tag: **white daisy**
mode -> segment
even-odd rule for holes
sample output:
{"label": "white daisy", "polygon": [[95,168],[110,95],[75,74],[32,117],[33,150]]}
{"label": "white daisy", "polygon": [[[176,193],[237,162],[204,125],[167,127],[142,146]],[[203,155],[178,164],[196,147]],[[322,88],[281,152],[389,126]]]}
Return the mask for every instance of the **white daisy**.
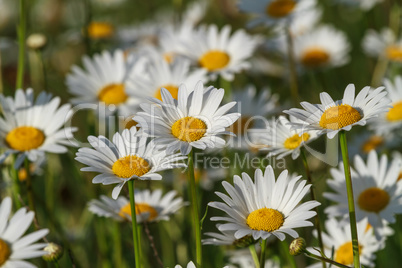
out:
{"label": "white daisy", "polygon": [[215,193],[225,202],[210,202],[209,206],[217,208],[228,214],[224,217],[212,217],[211,220],[216,221],[223,221],[227,222],[219,226],[219,231],[236,231],[234,235],[237,239],[250,235],[256,240],[260,238],[265,240],[272,235],[283,241],[286,233],[295,238],[299,235],[293,228],[312,226],[313,224],[306,220],[316,215],[316,212],[310,210],[319,205],[318,201],[309,201],[299,205],[298,204],[308,191],[311,185],[307,185],[305,180],[298,182],[301,176],[289,180],[288,171],[284,170],[278,177],[276,181],[272,167],[268,166],[263,174],[261,170],[257,169],[254,176],[255,182],[245,173],[242,173],[242,179],[238,176],[234,176],[234,187],[225,181],[222,184],[230,196],[217,192]]}
{"label": "white daisy", "polygon": [[[186,268],[196,268],[195,264],[191,261],[187,264]],[[182,268],[182,267],[181,265],[177,265],[173,268]],[[225,266],[222,268],[229,268],[229,266]]]}
{"label": "white daisy", "polygon": [[373,120],[371,125],[373,130],[377,133],[381,135],[392,132],[393,130],[397,130],[402,134],[402,76],[396,76],[393,84],[389,79],[385,79],[384,82],[385,88],[388,93],[387,97],[390,99],[392,108],[386,113],[380,114],[379,117]]}
{"label": "white daisy", "polygon": [[397,38],[397,37],[392,30],[388,28],[383,28],[379,33],[371,29],[367,30],[362,42],[362,46],[365,52],[370,56],[377,58],[387,59],[388,60],[401,63],[402,61],[402,38]]}
{"label": "white daisy", "polygon": [[[336,29],[331,26],[320,26],[304,34],[296,37],[293,42],[294,48],[294,56],[296,61],[301,67],[306,69],[328,67],[338,67],[344,65],[349,62],[350,59],[348,54],[351,49],[350,45],[346,36],[343,32]],[[286,45],[280,47],[285,55],[287,54]]]}
{"label": "white daisy", "polygon": [[319,130],[317,135],[326,134],[331,140],[339,131],[344,130],[349,131],[354,125],[365,125],[368,120],[373,118],[384,112],[388,111],[389,107],[389,100],[385,97],[387,93],[383,90],[384,86],[371,90],[368,86],[363,88],[355,98],[355,87],[352,83],[345,88],[343,99],[335,102],[325,91],[320,94],[321,104],[311,104],[307,102],[302,102],[301,105],[304,109],[293,108],[284,112],[301,120],[304,123],[291,123],[296,128],[301,128],[305,131],[310,130]]}
{"label": "white daisy", "polygon": [[256,17],[248,23],[248,27],[253,27],[258,25],[263,24],[267,26],[280,25],[284,26],[288,20],[292,19],[295,14],[302,13],[311,9],[316,5],[316,0],[241,0],[238,6],[241,11],[248,13],[250,13]]}
{"label": "white daisy", "polygon": [[189,92],[184,84],[179,87],[178,100],[174,99],[167,89],[162,88],[162,102],[154,98],[154,103],[150,104],[147,103],[140,105],[144,112],[139,112],[133,119],[136,121],[146,134],[156,137],[154,142],[166,148],[168,154],[180,150],[183,155],[188,155],[193,147],[201,149],[221,147],[225,144],[225,141],[216,135],[227,134],[231,132],[226,132],[225,128],[230,126],[240,117],[240,113],[233,113],[225,114],[237,103],[231,102],[221,107],[219,107],[224,95],[224,89],[217,89],[213,87],[204,88],[202,82],[198,82],[193,91]]}
{"label": "white daisy", "polygon": [[[331,256],[333,251],[335,261],[344,265],[353,266],[353,255],[352,242],[350,228],[350,224],[343,225],[333,218],[331,218],[325,222],[325,226],[328,233],[322,233],[322,237],[324,248],[324,254],[329,257]],[[374,267],[375,253],[385,247],[384,243],[378,241],[373,232],[372,228],[368,228],[368,223],[367,219],[363,219],[357,223],[357,233],[359,244],[360,261],[363,266]],[[317,268],[322,267],[322,262],[308,266],[308,268]],[[314,236],[317,237],[317,232],[313,231]],[[314,249],[309,249],[309,251],[314,252]]]}
{"label": "white daisy", "polygon": [[76,160],[88,166],[81,169],[81,171],[98,172],[99,174],[93,178],[92,182],[106,185],[118,183],[113,190],[112,197],[117,198],[124,184],[128,181],[133,179],[146,180],[159,180],[163,177],[156,172],[177,167],[185,167],[185,164],[179,162],[187,157],[177,154],[171,155],[167,155],[165,151],[158,149],[153,141],[147,142],[147,136],[139,135],[135,127],[123,130],[122,134],[118,133],[114,134],[112,142],[103,136],[95,137],[89,135],[88,140],[94,149],[88,148],[81,148],[78,150]]}
{"label": "white daisy", "polygon": [[11,211],[11,198],[7,197],[1,202],[0,209],[0,267],[5,268],[34,268],[37,266],[22,260],[39,257],[45,255],[46,253],[43,249],[48,243],[34,243],[48,234],[48,229],[42,229],[34,232],[22,237],[22,236],[29,228],[34,218],[34,213],[31,211],[27,212],[26,208],[21,208],[9,219]]}
{"label": "white daisy", "polygon": [[[383,227],[383,219],[389,223],[395,222],[394,214],[398,213],[402,213],[402,185],[398,178],[401,168],[402,163],[399,159],[394,159],[389,166],[386,155],[382,155],[379,160],[376,153],[373,149],[368,156],[367,165],[359,155],[355,155],[354,164],[355,169],[351,168],[352,176],[353,190],[356,206],[356,218],[358,222],[367,216],[369,224],[373,227],[375,232],[377,227]],[[347,201],[346,185],[343,166],[341,163],[338,169],[331,169],[331,174],[334,180],[329,180],[328,184],[336,193],[324,193],[324,197],[332,201],[337,202],[337,204],[328,207],[325,211],[332,216],[339,216],[347,220],[349,215]]]}
{"label": "white daisy", "polygon": [[[229,261],[231,264],[235,264],[235,266],[231,265],[227,266],[230,268],[246,268],[255,267],[255,264],[249,250],[247,249],[243,249],[241,250],[237,250],[229,252]],[[266,259],[265,262],[265,267],[268,268],[281,268],[280,264],[276,261],[268,259]]]}
{"label": "white daisy", "polygon": [[[168,220],[170,216],[176,212],[185,205],[181,197],[175,198],[177,193],[173,190],[162,196],[162,190],[155,190],[151,192],[150,190],[138,191],[136,190],[134,194],[135,196],[136,207],[135,209],[138,223],[145,222],[152,222],[164,220]],[[124,197],[121,196],[114,200],[103,195],[99,200],[90,200],[88,209],[95,214],[113,219],[119,221],[127,220],[131,222],[131,208],[130,201]]]}
{"label": "white daisy", "polygon": [[342,4],[345,4],[351,6],[357,7],[361,9],[362,10],[367,11],[371,9],[377,4],[382,2],[385,0],[358,0],[360,1],[352,0],[335,0]]}
{"label": "white daisy", "polygon": [[78,129],[71,127],[62,127],[72,116],[70,104],[65,104],[59,107],[60,101],[59,97],[52,98],[51,94],[41,92],[34,102],[34,94],[32,88],[25,91],[18,89],[15,94],[14,100],[12,97],[6,97],[0,94],[0,100],[3,117],[0,117],[0,145],[7,149],[0,157],[1,164],[9,154],[19,154],[15,164],[15,168],[19,167],[26,157],[32,162],[34,162],[41,157],[43,157],[45,152],[56,153],[63,153],[67,152],[66,146],[74,146],[77,144],[73,140],[73,132]]}
{"label": "white daisy", "polygon": [[177,99],[179,85],[183,83],[192,88],[194,88],[197,82],[200,81],[207,82],[206,70],[202,69],[197,69],[190,72],[190,61],[185,59],[179,58],[170,64],[162,58],[157,56],[153,53],[150,57],[153,59],[149,64],[146,70],[147,75],[134,74],[129,80],[128,83],[134,90],[136,96],[144,99],[148,97],[154,97],[162,101],[161,94],[161,88],[167,89],[174,98]]}
{"label": "white daisy", "polygon": [[122,50],[117,50],[112,54],[105,50],[102,54],[96,54],[91,60],[88,56],[84,56],[83,61],[84,69],[77,66],[73,66],[70,74],[67,75],[66,82],[70,92],[77,97],[71,100],[74,103],[89,103],[111,105],[117,106],[119,115],[127,115],[132,114],[132,111],[136,109],[140,101],[132,96],[132,89],[127,83],[127,79],[131,73],[139,73],[143,74],[143,70],[146,62],[145,58],[132,55],[126,60]]}
{"label": "white daisy", "polygon": [[316,131],[304,131],[303,133],[301,129],[291,129],[291,123],[302,123],[302,121],[292,116],[289,117],[289,121],[285,116],[281,116],[276,120],[271,120],[267,128],[261,133],[259,133],[259,137],[261,137],[261,142],[267,146],[262,150],[266,150],[270,151],[267,157],[277,156],[278,160],[290,154],[292,155],[292,159],[296,159],[300,154],[300,148],[306,144],[310,142],[316,138]]}
{"label": "white daisy", "polygon": [[250,64],[247,60],[251,57],[255,49],[261,42],[260,37],[248,35],[244,30],[240,29],[235,32],[230,36],[231,26],[228,25],[224,26],[219,32],[216,25],[205,26],[205,25],[199,28],[193,35],[191,39],[189,39],[183,44],[185,49],[184,54],[195,62],[198,66],[207,70],[210,74],[212,80],[216,79],[218,75],[222,76],[225,79],[231,81],[234,79],[234,74],[241,72],[242,70],[250,68]]}

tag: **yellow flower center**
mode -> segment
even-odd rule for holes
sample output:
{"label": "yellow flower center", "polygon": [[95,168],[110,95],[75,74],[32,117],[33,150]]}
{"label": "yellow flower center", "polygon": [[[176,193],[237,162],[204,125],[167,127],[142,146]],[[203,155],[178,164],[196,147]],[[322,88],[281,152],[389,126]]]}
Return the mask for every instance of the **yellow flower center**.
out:
{"label": "yellow flower center", "polygon": [[0,239],[0,266],[1,266],[7,261],[11,254],[11,251],[8,245],[4,240]]}
{"label": "yellow flower center", "polygon": [[383,210],[388,204],[390,200],[390,197],[388,193],[382,189],[376,187],[372,187],[365,190],[361,193],[360,194],[358,198],[358,204],[361,209],[369,212],[373,212],[377,213]]}
{"label": "yellow flower center", "polygon": [[197,118],[193,117],[185,117],[176,121],[172,126],[172,135],[179,139],[179,140],[187,142],[193,142],[198,140],[202,138],[206,132],[207,130],[207,125],[201,120]]}
{"label": "yellow flower center", "polygon": [[266,8],[266,13],[270,16],[275,18],[279,18],[287,16],[288,14],[292,12],[296,5],[296,2],[293,0],[277,0],[269,3]]}
{"label": "yellow flower center", "polygon": [[45,140],[45,136],[43,132],[36,128],[28,126],[22,126],[14,129],[8,133],[5,139],[8,145],[13,149],[20,151],[27,151],[38,148],[43,144]]}
{"label": "yellow flower center", "polygon": [[366,233],[373,227],[368,223],[365,229],[365,233]]}
{"label": "yellow flower center", "polygon": [[386,117],[388,121],[398,121],[402,120],[402,101],[401,101],[391,105],[394,107],[387,112]]}
{"label": "yellow flower center", "polygon": [[95,39],[109,38],[110,37],[113,35],[113,27],[111,24],[103,22],[91,22],[89,26],[88,27],[88,34],[90,38]]}
{"label": "yellow flower center", "polygon": [[322,116],[321,116],[319,124],[322,128],[336,130],[340,129],[346,126],[350,125],[359,121],[362,117],[359,111],[349,105],[345,104],[340,105],[336,106],[326,109]]}
{"label": "yellow flower center", "polygon": [[382,137],[373,135],[366,141],[365,142],[361,147],[361,149],[364,153],[368,154],[371,150],[375,149],[380,146],[384,143],[384,139]]}
{"label": "yellow flower center", "polygon": [[164,60],[168,63],[169,63],[169,64],[173,62],[174,56],[175,56],[174,53],[164,53],[163,56]]}
{"label": "yellow flower center", "polygon": [[398,61],[402,61],[402,47],[394,45],[393,45],[386,47],[386,55],[389,60]]}
{"label": "yellow flower center", "polygon": [[301,62],[304,66],[313,68],[321,66],[327,63],[330,58],[330,55],[324,50],[320,48],[311,48],[306,50],[303,54],[301,58]]}
{"label": "yellow flower center", "polygon": [[99,100],[104,103],[108,105],[113,104],[117,105],[123,103],[127,100],[128,97],[125,92],[125,88],[123,84],[110,84],[101,89],[98,95]]}
{"label": "yellow flower center", "polygon": [[230,60],[230,56],[225,52],[217,50],[213,50],[206,52],[199,60],[199,64],[204,68],[205,68],[209,71],[213,71],[224,68],[229,62]]}
{"label": "yellow flower center", "polygon": [[242,116],[230,127],[230,131],[236,134],[237,135],[243,135],[246,133],[247,129],[252,128],[254,124],[254,122],[252,119],[251,121],[249,116]]}
{"label": "yellow flower center", "polygon": [[284,143],[284,147],[287,149],[291,150],[295,149],[299,147],[301,143],[307,141],[310,137],[311,136],[307,133],[303,133],[302,136],[299,136],[299,134],[296,134],[286,139]]}
{"label": "yellow flower center", "polygon": [[262,230],[267,232],[271,232],[277,230],[282,226],[284,222],[284,218],[282,214],[278,211],[274,209],[268,208],[261,208],[250,213],[247,218],[246,222],[249,227],[254,230]]}
{"label": "yellow flower center", "polygon": [[178,95],[178,87],[173,85],[165,85],[161,87],[160,87],[155,94],[155,96],[154,97],[162,101],[161,93],[161,89],[163,88],[167,89],[174,99],[177,99]]}
{"label": "yellow flower center", "polygon": [[130,178],[135,175],[139,177],[147,173],[151,168],[150,164],[144,159],[140,157],[133,155],[128,155],[130,156],[126,156],[119,159],[113,164],[112,169],[113,173],[117,176],[121,178]]}
{"label": "yellow flower center", "polygon": [[399,174],[398,179],[397,177],[397,181],[401,180],[402,178],[402,170]]}
{"label": "yellow flower center", "polygon": [[[339,247],[335,254],[335,261],[342,264],[346,265],[350,265],[353,264],[353,251],[352,242],[347,242],[345,243]],[[359,252],[361,252],[362,246],[359,245]]]}
{"label": "yellow flower center", "polygon": [[[146,203],[136,203],[135,206],[136,215],[138,215],[144,213],[149,213],[149,217],[148,217],[147,221],[151,221],[157,218],[158,214],[157,210],[153,207]],[[130,217],[131,217],[131,207],[130,203],[128,203],[120,209],[119,215],[124,218],[126,218],[126,215]]]}

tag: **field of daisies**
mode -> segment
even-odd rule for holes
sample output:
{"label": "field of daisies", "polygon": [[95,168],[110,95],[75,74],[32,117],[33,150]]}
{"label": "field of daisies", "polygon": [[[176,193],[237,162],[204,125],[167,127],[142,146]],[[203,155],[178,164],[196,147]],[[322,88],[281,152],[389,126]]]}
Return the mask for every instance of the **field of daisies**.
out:
{"label": "field of daisies", "polygon": [[143,268],[299,268],[362,267],[401,268],[402,235],[402,3],[398,0],[156,0],[139,1],[118,0],[0,0],[0,268],[58,267]]}

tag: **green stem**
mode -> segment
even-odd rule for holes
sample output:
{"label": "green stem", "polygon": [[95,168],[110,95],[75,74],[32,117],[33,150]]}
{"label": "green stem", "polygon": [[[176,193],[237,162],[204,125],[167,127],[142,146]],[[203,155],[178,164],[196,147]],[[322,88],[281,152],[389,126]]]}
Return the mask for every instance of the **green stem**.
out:
{"label": "green stem", "polygon": [[289,244],[286,240],[282,240],[284,241],[280,242],[282,254],[283,254],[284,258],[288,260],[291,267],[293,268],[297,268],[296,262],[294,257],[291,254],[290,256],[289,248]]}
{"label": "green stem", "polygon": [[19,48],[18,53],[18,61],[17,72],[16,87],[17,89],[22,88],[23,84],[24,71],[25,59],[25,51],[26,43],[25,45],[26,25],[26,15],[25,0],[20,0],[19,11],[20,15],[19,22],[17,29]]}
{"label": "green stem", "polygon": [[121,238],[120,227],[120,223],[116,221],[115,223],[114,221],[113,232],[113,243],[114,247],[113,256],[113,263],[115,267],[122,267],[122,251]]}
{"label": "green stem", "polygon": [[194,152],[193,150],[189,153],[188,158],[188,174],[190,182],[190,190],[193,219],[193,226],[195,234],[196,250],[196,257],[197,267],[203,267],[202,264],[202,254],[201,233],[200,220],[198,208],[197,188],[196,184],[194,172]]}
{"label": "green stem", "polygon": [[85,18],[85,23],[83,31],[84,31],[84,38],[86,49],[87,54],[91,56],[93,55],[93,53],[91,45],[91,40],[89,34],[89,27],[91,23],[92,18],[91,5],[89,0],[84,0]]}
{"label": "green stem", "polygon": [[260,265],[257,253],[256,254],[255,244],[253,244],[249,246],[249,249],[251,254],[256,268],[259,268],[260,266]]}
{"label": "green stem", "polygon": [[339,263],[330,259],[322,257],[323,256],[316,255],[306,250],[304,252],[308,257],[326,262],[333,265],[343,268],[350,268],[350,267]]}
{"label": "green stem", "polygon": [[14,156],[14,161],[12,162],[11,169],[11,175],[13,183],[12,185],[13,193],[14,204],[15,204],[17,209],[21,208],[22,206],[20,199],[21,197],[21,191],[20,182],[18,174],[18,170],[15,167],[15,163],[17,156]]}
{"label": "green stem", "polygon": [[28,159],[26,157],[25,162],[25,168],[27,176],[26,179],[27,194],[28,198],[29,209],[35,213],[35,219],[37,216],[37,214],[35,209],[34,196],[32,185],[32,180],[30,170],[30,164]]}
{"label": "green stem", "polygon": [[57,268],[61,267],[60,266],[57,260],[56,260],[53,262],[55,267]]}
{"label": "green stem", "polygon": [[137,228],[137,224],[135,207],[134,186],[134,180],[129,180],[128,183],[130,199],[131,213],[132,220],[133,240],[134,250],[135,262],[135,266],[136,268],[140,268],[140,260],[141,256],[140,255],[140,251],[139,234]]}
{"label": "green stem", "polygon": [[339,136],[342,155],[344,165],[346,184],[348,199],[348,203],[350,223],[351,232],[353,249],[353,262],[355,268],[360,268],[359,250],[359,246],[357,232],[355,209],[352,184],[348,153],[347,142],[346,135],[344,130],[339,132]]}
{"label": "green stem", "polygon": [[266,251],[267,241],[265,240],[261,240],[261,245],[260,262],[260,268],[264,268],[265,266],[265,261]]}
{"label": "green stem", "polygon": [[[304,148],[301,148],[301,155],[304,166],[305,167],[306,175],[308,183],[312,185],[310,189],[310,196],[311,200],[317,200],[315,193],[315,187],[312,180],[311,172],[309,168]],[[322,239],[321,228],[321,226],[317,207],[314,208],[314,209],[316,213],[315,220],[315,226],[317,231],[317,235],[319,247],[322,253],[323,251],[324,253],[324,247]],[[323,260],[322,263],[323,268],[326,268],[326,264]]]}
{"label": "green stem", "polygon": [[287,47],[288,59],[288,63],[290,71],[290,85],[292,101],[293,101],[294,105],[298,104],[298,92],[297,75],[295,62],[293,48],[293,41],[290,30],[289,26],[287,27],[286,27]]}

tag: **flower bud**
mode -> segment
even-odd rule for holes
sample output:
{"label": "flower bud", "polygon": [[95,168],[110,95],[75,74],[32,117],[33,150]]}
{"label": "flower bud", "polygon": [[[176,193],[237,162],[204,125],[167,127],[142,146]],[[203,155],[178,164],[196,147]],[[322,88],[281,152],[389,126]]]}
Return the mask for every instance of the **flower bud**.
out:
{"label": "flower bud", "polygon": [[63,248],[59,245],[52,242],[50,242],[43,250],[47,252],[48,253],[42,256],[42,257],[45,261],[52,262],[57,260],[60,259],[63,253]]}
{"label": "flower bud", "polygon": [[289,247],[290,254],[294,256],[295,256],[299,255],[305,251],[306,247],[306,242],[304,238],[299,237],[299,238],[294,239],[291,243]]}

